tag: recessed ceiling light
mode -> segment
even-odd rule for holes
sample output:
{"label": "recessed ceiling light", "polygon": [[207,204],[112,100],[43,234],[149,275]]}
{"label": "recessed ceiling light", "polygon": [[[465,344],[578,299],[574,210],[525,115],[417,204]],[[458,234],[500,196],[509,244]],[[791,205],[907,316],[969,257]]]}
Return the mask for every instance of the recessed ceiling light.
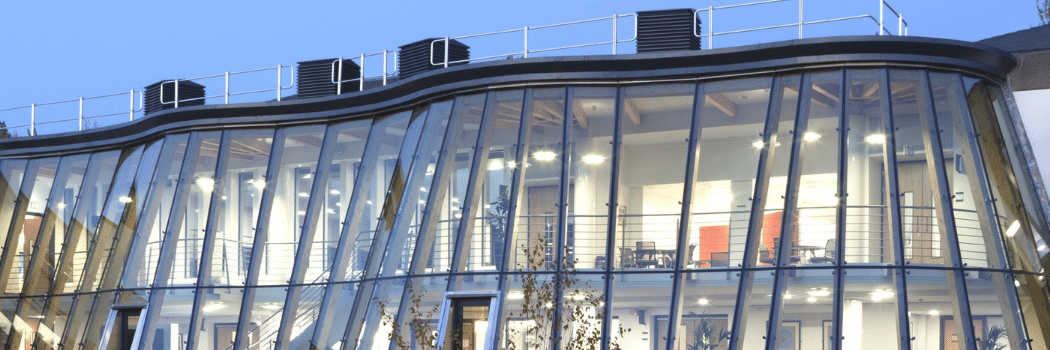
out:
{"label": "recessed ceiling light", "polygon": [[885,135],[883,134],[873,134],[864,138],[864,141],[870,144],[881,144],[885,143],[886,139]]}
{"label": "recessed ceiling light", "polygon": [[533,158],[534,158],[539,161],[551,161],[555,159],[557,155],[553,152],[549,151],[538,151],[532,154]]}
{"label": "recessed ceiling light", "polygon": [[815,141],[821,138],[823,136],[819,134],[814,132],[806,132],[804,135],[804,140],[810,142]]}
{"label": "recessed ceiling light", "polygon": [[581,158],[584,163],[591,164],[600,164],[604,162],[607,158],[603,156],[595,154],[588,154],[581,157]]}

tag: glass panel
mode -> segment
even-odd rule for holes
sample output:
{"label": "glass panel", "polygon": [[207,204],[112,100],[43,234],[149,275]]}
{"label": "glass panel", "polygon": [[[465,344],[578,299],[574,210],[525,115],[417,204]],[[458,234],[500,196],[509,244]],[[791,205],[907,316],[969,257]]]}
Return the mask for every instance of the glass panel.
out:
{"label": "glass panel", "polygon": [[796,229],[798,243],[795,247],[802,264],[818,263],[825,264],[836,262],[836,229],[838,225],[837,210],[838,198],[839,128],[842,106],[842,71],[810,74],[810,85],[803,88],[809,89],[809,100],[805,102],[809,112],[806,126],[800,129],[803,138],[799,168],[800,179],[797,198],[798,218]]}
{"label": "glass panel", "polygon": [[781,283],[785,283],[785,292],[780,296],[782,325],[775,335],[778,349],[830,349],[825,346],[829,339],[820,333],[831,326],[833,317],[834,291],[834,270],[823,269],[802,269],[781,271]]}
{"label": "glass panel", "polygon": [[[398,329],[391,328],[393,339],[398,344],[396,348],[428,349],[436,345],[439,320],[441,316],[441,308],[444,301],[444,292],[447,285],[447,279],[443,277],[421,277],[419,278],[411,278],[406,292],[409,296],[409,304],[401,306],[397,311],[401,312],[405,321],[401,323]],[[396,324],[394,318],[395,314],[385,314],[382,318],[392,324]],[[477,344],[475,348],[482,348],[483,344]]]}
{"label": "glass panel", "polygon": [[[560,186],[563,126],[564,120],[564,89],[560,88],[538,89],[531,91],[531,99],[525,101],[529,129],[523,141],[525,156],[522,182],[523,188],[517,205],[519,217],[516,221],[514,249],[516,253],[511,265],[526,264],[527,255],[520,247],[542,251],[542,258],[546,263],[539,267],[544,270],[553,268],[556,244],[554,240],[557,227]],[[567,205],[572,206],[572,201],[570,196]]]}
{"label": "glass panel", "polygon": [[1041,346],[1050,343],[1050,314],[1043,311],[1050,308],[1050,295],[1048,292],[1045,276],[1039,276],[1032,274],[1026,274],[1014,273],[1014,283],[1018,296],[1021,312],[1024,318],[1024,322],[1026,327],[1024,334],[1037,346]]}
{"label": "glass panel", "polygon": [[[113,242],[113,237],[121,220],[125,207],[129,207],[130,194],[144,146],[140,146],[124,150],[120,157],[118,169],[115,176],[105,181],[106,185],[97,190],[104,191],[97,197],[101,216],[93,216],[88,226],[97,230],[88,230],[87,235],[83,235],[85,251],[82,255],[78,252],[73,255],[72,268],[77,268],[81,274],[78,291],[96,291],[99,283],[98,274],[102,273],[98,261],[102,259],[100,251],[105,251]],[[96,296],[91,294],[82,294],[77,296],[69,312],[61,346],[70,348],[82,339],[84,327]],[[83,260],[76,258],[81,255]]]}
{"label": "glass panel", "polygon": [[365,316],[367,321],[363,326],[366,331],[359,336],[360,341],[356,349],[363,349],[382,350],[389,349],[390,340],[389,336],[393,328],[392,323],[382,321],[382,315],[396,315],[401,301],[401,297],[403,293],[407,282],[405,277],[376,281],[376,290],[390,291],[387,293],[374,295],[368,308],[368,315]]}
{"label": "glass panel", "polygon": [[336,129],[334,140],[325,140],[325,147],[331,147],[334,152],[330,166],[329,177],[326,181],[325,198],[325,210],[315,228],[314,241],[304,282],[311,283],[320,282],[329,275],[332,262],[342,229],[344,210],[354,189],[354,181],[356,173],[356,165],[360,163],[367,139],[370,126],[370,120],[358,120],[328,127]]}
{"label": "glass panel", "polygon": [[[170,268],[168,280],[157,283],[168,286],[189,286],[196,285],[200,266],[204,233],[212,192],[215,186],[215,175],[221,132],[204,132],[194,135],[196,141],[187,149],[196,154],[196,162],[190,166],[188,174],[183,174],[184,178],[179,179],[184,187],[182,196],[186,198],[180,199],[185,207],[176,208],[172,210],[180,211],[185,218],[178,224],[178,233],[175,251],[176,255]],[[168,231],[174,230],[169,227]]]}
{"label": "glass panel", "polygon": [[[285,303],[288,287],[255,287],[253,304],[250,310],[251,316],[248,324],[243,327],[248,336],[245,340],[249,349],[270,349],[277,337],[278,329],[281,325],[282,312]],[[313,320],[307,316],[301,319],[297,317],[293,322],[293,327],[300,329],[310,325]],[[225,349],[224,344],[217,343],[216,349]]]}
{"label": "glass panel", "polygon": [[925,349],[942,349],[941,344],[948,346],[952,343],[956,343],[959,348],[964,348],[965,338],[962,331],[956,332],[956,320],[960,318],[956,313],[958,309],[957,291],[953,290],[954,278],[962,278],[961,273],[955,271],[916,269],[907,269],[905,273],[908,303],[907,308],[909,315],[910,331],[912,338],[912,349],[920,350]]}
{"label": "glass panel", "polygon": [[[689,133],[692,125],[693,101],[696,93],[694,84],[662,84],[627,87],[623,89],[620,122],[622,133],[618,190],[618,219],[615,243],[619,263],[617,269],[644,268],[672,268],[677,254],[677,242],[685,175]],[[607,201],[608,195],[588,201],[587,205],[595,206]],[[604,142],[594,144],[604,152],[608,152]]]}
{"label": "glass panel", "polygon": [[[257,285],[287,284],[294,266],[297,247],[310,198],[318,158],[323,140],[325,127],[321,125],[287,128],[284,132],[284,140],[280,140],[278,145],[282,145],[280,164],[275,164],[276,190],[273,199],[265,241],[259,246],[263,250],[255,254],[261,254]],[[275,312],[269,311],[267,315]]]}
{"label": "glass panel", "polygon": [[51,286],[51,295],[56,295],[46,301],[43,323],[48,329],[38,329],[39,345],[47,345],[52,348],[56,346],[65,331],[65,325],[75,297],[60,295],[74,292],[80,288],[90,237],[94,236],[98,221],[103,209],[102,205],[109,189],[121,154],[120,150],[93,154],[88,167],[78,196],[69,202],[74,210],[66,234],[54,281]]}
{"label": "glass panel", "polygon": [[586,270],[606,268],[606,251],[608,232],[609,199],[612,153],[612,144],[615,120],[616,88],[574,88],[571,105],[571,153],[569,169],[569,187],[571,203],[568,209],[567,226],[564,237],[566,253],[566,261],[572,263],[574,268]]}
{"label": "glass panel", "polygon": [[468,233],[470,240],[469,258],[467,262],[467,270],[501,270],[508,230],[507,223],[509,214],[511,183],[514,172],[521,113],[523,90],[497,91],[492,98],[496,101],[488,101],[491,109],[485,111],[484,119],[493,121],[482,149],[486,149],[487,157],[481,164],[479,178],[474,181],[480,181],[477,195],[478,200],[475,205],[477,212],[472,232]]}
{"label": "glass panel", "polygon": [[185,156],[188,139],[188,134],[181,134],[168,137],[161,155],[159,165],[150,189],[149,202],[145,207],[138,229],[138,238],[126,265],[122,284],[125,289],[143,288],[134,294],[122,294],[130,299],[123,299],[121,303],[144,303],[148,301],[149,290],[145,288],[150,288],[156,271],[162,240],[162,232],[168,221],[176,186],[183,161]]}
{"label": "glass panel", "polygon": [[391,241],[388,245],[382,275],[407,274],[413,258],[414,248],[421,230],[420,225],[425,210],[431,210],[435,207],[440,207],[440,202],[429,208],[426,204],[429,197],[438,159],[441,154],[443,141],[449,122],[450,109],[447,103],[436,104],[436,109],[428,112],[420,111],[426,115],[426,123],[419,134],[406,135],[406,138],[411,137],[419,138],[418,145],[413,154],[413,159],[406,171],[409,176],[406,183],[397,185],[404,188],[398,193],[402,196],[397,211],[397,216],[390,234]]}
{"label": "glass panel", "polygon": [[[553,303],[548,308],[547,303],[549,298],[545,293],[553,292],[554,274],[548,274],[536,273],[539,268],[546,269],[546,261],[537,257],[533,259],[533,263],[529,264],[522,259],[522,265],[517,266],[518,274],[509,278],[501,322],[504,328],[502,332],[501,343],[506,348],[525,350],[535,350],[549,348],[550,328]],[[517,255],[526,255],[524,248],[518,250]],[[542,254],[542,250],[534,250],[535,255]]]}
{"label": "glass panel", "polygon": [[[60,158],[31,159],[28,164],[16,207],[13,211],[14,219],[8,231],[0,234],[7,234],[7,244],[3,252],[0,283],[4,295],[19,295],[22,291],[30,261],[35,251],[38,236],[47,202],[58,169]],[[0,345],[9,341],[16,343],[23,341],[22,334],[33,331],[24,325],[25,321],[16,318],[19,299],[5,299],[0,305],[2,316],[0,323]]]}
{"label": "glass panel", "polygon": [[15,203],[21,186],[27,163],[27,160],[5,159],[0,162],[0,244],[6,243],[8,231],[12,222],[12,216],[16,207]]}
{"label": "glass panel", "polygon": [[775,272],[771,270],[755,270],[746,273],[751,275],[742,278],[752,278],[750,290],[741,290],[740,293],[748,293],[746,297],[747,307],[742,308],[738,306],[739,311],[744,314],[738,314],[734,317],[741,317],[745,322],[741,324],[743,328],[738,328],[733,337],[742,343],[742,349],[759,349],[766,346],[766,334],[771,308],[770,310],[773,294],[773,284]]}
{"label": "glass panel", "polygon": [[[46,295],[49,291],[50,283],[54,274],[55,262],[59,256],[55,249],[61,249],[66,230],[66,224],[72,215],[74,198],[79,190],[90,154],[84,154],[73,156],[63,157],[56,173],[53,174],[55,180],[48,197],[42,223],[35,224],[28,220],[24,225],[24,231],[27,239],[31,236],[38,236],[30,242],[36,251],[28,268],[24,273],[26,280],[23,295]],[[47,298],[22,298],[15,324],[19,339],[32,342],[31,337],[43,316],[43,308]],[[32,230],[31,225],[39,225],[39,230]],[[48,176],[45,174],[38,174],[38,178]],[[14,339],[11,344],[18,343]]]}
{"label": "glass panel", "polygon": [[1007,334],[1023,334],[1023,330],[1007,328],[1009,323],[1004,317],[1010,317],[1012,311],[1007,302],[1006,293],[1011,293],[1009,285],[1012,283],[1007,273],[988,271],[965,271],[967,289],[975,333],[979,343],[979,348],[984,349],[989,348],[994,349],[998,346],[1008,345]]}
{"label": "glass panel", "polygon": [[[751,228],[760,232],[759,247],[750,249],[758,249],[758,265],[778,265],[778,254],[789,254],[788,263],[799,263],[798,251],[793,248],[799,244],[796,236],[789,244],[782,244],[781,237],[785,215],[784,209],[787,192],[787,178],[792,155],[791,146],[794,141],[794,132],[801,78],[797,76],[778,77],[774,86],[779,88],[771,97],[775,99],[771,105],[770,120],[774,125],[767,144],[755,143],[754,148],[768,148],[770,157],[768,173],[769,178],[765,195],[765,208],[759,228]],[[796,220],[793,213],[789,213],[788,220]]]}
{"label": "glass panel", "polygon": [[[899,296],[895,286],[894,278],[899,277],[897,270],[877,269],[849,269],[844,271],[844,284],[842,314],[842,340],[841,349],[859,349],[868,350],[899,349],[898,321],[898,312],[896,300]],[[822,326],[824,339],[828,339],[832,331],[826,321]]]}
{"label": "glass panel", "polygon": [[[255,236],[262,191],[266,186],[266,169],[269,162],[274,130],[234,130],[228,132],[229,138],[222,147],[228,147],[229,157],[227,168],[220,178],[225,182],[217,211],[209,214],[217,219],[209,230],[214,230],[214,249],[211,257],[203,257],[210,260],[210,278],[199,282],[201,286],[244,285]],[[239,298],[236,305],[227,305],[227,309],[237,310],[240,303]]]}
{"label": "glass panel", "polygon": [[884,112],[888,102],[882,99],[886,75],[882,70],[847,70],[847,88],[848,100],[846,108],[847,117],[846,162],[847,180],[846,215],[843,260],[850,264],[881,264],[893,262],[893,241],[890,227],[887,186],[885,172],[885,134],[886,116]]}
{"label": "glass panel", "polygon": [[684,277],[684,283],[682,305],[682,319],[675,331],[676,337],[679,344],[684,344],[686,349],[713,349],[722,350],[727,349],[735,310],[740,279],[739,274],[732,272],[687,272]]}
{"label": "glass panel", "polygon": [[[141,162],[134,175],[134,181],[127,194],[116,200],[124,205],[121,211],[114,213],[115,225],[111,230],[104,226],[100,228],[98,240],[92,248],[91,259],[97,262],[102,267],[101,275],[94,278],[97,283],[98,290],[115,290],[119,285],[133,239],[139,216],[147,199],[148,189],[160,157],[163,141],[158,141],[148,145],[142,154]],[[102,338],[101,333],[105,327],[115,295],[103,295],[94,300],[88,321],[85,339],[85,349],[94,349],[99,345],[94,341]],[[167,161],[165,166],[172,165]]]}
{"label": "glass panel", "polygon": [[[461,96],[456,99],[452,116],[453,128],[448,135],[450,143],[446,148],[446,156],[452,164],[447,177],[445,186],[447,192],[444,198],[445,202],[441,207],[438,229],[438,237],[435,243],[436,250],[431,258],[436,260],[433,268],[439,271],[458,271],[465,268],[469,269],[469,256],[459,257],[461,266],[451,266],[453,255],[459,253],[454,250],[463,215],[463,209],[467,200],[466,195],[470,177],[471,165],[475,155],[474,148],[477,143],[486,96],[484,93],[467,96]],[[467,249],[470,245],[470,241],[463,243]]]}
{"label": "glass panel", "polygon": [[742,265],[747,230],[754,193],[754,184],[758,165],[760,148],[753,146],[756,142],[760,145],[769,106],[769,92],[772,78],[752,78],[706,83],[702,85],[703,95],[702,106],[698,114],[700,131],[697,149],[698,156],[692,204],[691,231],[689,235],[690,247],[695,245],[694,259],[698,265],[720,268]]}
{"label": "glass panel", "polygon": [[[197,340],[194,349],[217,350],[225,350],[230,349],[236,334],[239,312],[244,291],[243,287],[229,288],[231,287],[208,289],[204,290],[206,293],[199,313],[202,321],[197,332]],[[249,343],[255,343],[259,338],[260,333],[256,331],[250,331],[247,338]],[[162,325],[175,329],[179,328],[173,325]],[[263,321],[252,319],[253,323]],[[253,326],[249,324],[249,329]],[[154,338],[155,343],[158,338]]]}
{"label": "glass panel", "polygon": [[376,145],[375,166],[370,169],[356,169],[362,174],[369,173],[365,179],[372,180],[365,183],[363,188],[355,188],[355,194],[364,198],[361,208],[351,208],[346,220],[350,222],[350,236],[345,238],[353,237],[350,263],[343,280],[353,280],[360,279],[367,260],[372,241],[380,216],[380,209],[384,207],[387,198],[385,194],[393,174],[397,157],[404,141],[412,112],[405,111],[385,117],[375,123],[371,131],[369,143]]}
{"label": "glass panel", "polygon": [[[42,221],[48,198],[61,159],[57,158],[36,159],[29,162],[19,196],[19,200],[13,211],[14,219],[8,231],[0,233],[6,235],[7,247],[3,252],[2,277],[0,277],[0,285],[5,286],[2,290],[4,295],[20,294],[25,280],[25,273],[30,261]],[[12,304],[12,309],[2,308],[3,314],[11,320],[15,311]]]}
{"label": "glass panel", "polygon": [[[672,284],[673,280],[671,275],[667,273],[644,273],[642,274],[616,274],[614,278],[614,284],[609,306],[613,322],[610,327],[615,333],[610,335],[622,349],[666,349],[668,317],[670,311]],[[623,333],[619,331],[621,327],[625,329]]]}
{"label": "glass panel", "polygon": [[920,71],[907,71],[893,70],[890,72],[892,97],[894,132],[894,142],[897,155],[896,171],[901,195],[900,201],[906,264],[918,264],[952,266],[948,251],[949,247],[944,236],[946,230],[939,225],[938,213],[944,213],[941,207],[940,194],[935,173],[931,174],[932,165],[928,163],[927,153],[931,145],[924,142],[923,120],[929,120],[927,115],[929,101],[928,92],[920,88]]}

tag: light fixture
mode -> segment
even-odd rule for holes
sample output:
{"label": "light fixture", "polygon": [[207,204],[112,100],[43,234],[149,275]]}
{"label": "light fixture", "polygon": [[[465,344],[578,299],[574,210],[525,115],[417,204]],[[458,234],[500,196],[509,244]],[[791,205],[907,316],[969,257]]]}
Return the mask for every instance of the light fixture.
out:
{"label": "light fixture", "polygon": [[814,297],[825,297],[830,295],[831,293],[832,292],[825,288],[823,289],[816,289],[808,291],[805,293],[807,294]]}
{"label": "light fixture", "polygon": [[701,305],[708,305],[710,301],[708,299],[704,298],[700,298],[698,301],[698,304]]}
{"label": "light fixture", "polygon": [[934,316],[938,316],[940,314],[939,311],[940,310],[933,309],[928,312],[929,315]]}
{"label": "light fixture", "polygon": [[261,190],[266,186],[266,182],[265,181],[261,179],[258,179],[253,181],[251,180],[250,180],[254,187]]}
{"label": "light fixture", "polygon": [[887,137],[883,134],[873,134],[864,138],[864,141],[870,144],[881,144],[885,143]]}
{"label": "light fixture", "polygon": [[487,166],[487,170],[491,171],[495,171],[500,170],[503,168],[503,162],[502,162],[498,159],[491,159],[490,161],[489,159]]}
{"label": "light fixture", "polygon": [[818,140],[823,136],[819,134],[814,132],[806,132],[803,137],[804,141],[810,142]]}
{"label": "light fixture", "polygon": [[205,312],[210,312],[220,310],[226,308],[226,304],[215,302],[217,303],[211,303],[206,305],[201,309]]}
{"label": "light fixture", "polygon": [[1009,227],[1006,232],[1007,237],[1014,237],[1019,229],[1020,229],[1020,225],[1018,221],[1014,220],[1012,224]]}
{"label": "light fixture", "polygon": [[506,164],[507,168],[511,168],[512,169],[516,167],[516,162],[512,161],[507,161]]}
{"label": "light fixture", "polygon": [[214,190],[215,180],[207,177],[200,177],[195,180],[196,185],[201,188],[202,192],[209,193]]}
{"label": "light fixture", "polygon": [[336,189],[333,189],[328,192],[332,195],[338,195],[342,193],[340,191]]}
{"label": "light fixture", "polygon": [[588,154],[581,157],[581,158],[584,163],[593,165],[596,164],[600,164],[604,162],[607,158],[603,156],[595,154]]}
{"label": "light fixture", "polygon": [[309,197],[309,194],[305,192],[301,192],[297,195],[302,198],[305,198]]}
{"label": "light fixture", "polygon": [[539,161],[551,161],[555,159],[557,155],[553,152],[544,150],[545,151],[538,151],[532,154],[533,158],[534,158]]}
{"label": "light fixture", "polygon": [[60,203],[57,204],[57,208],[60,209],[64,209],[66,207],[65,203],[60,202]]}
{"label": "light fixture", "polygon": [[118,200],[121,203],[130,203],[133,201],[131,197],[127,196],[120,196]]}
{"label": "light fixture", "polygon": [[513,291],[508,294],[507,297],[510,300],[519,300],[524,299],[524,294],[521,292],[517,291]]}
{"label": "light fixture", "polygon": [[312,173],[307,173],[302,176],[303,179],[311,179],[312,177]]}
{"label": "light fixture", "polygon": [[552,302],[548,302],[544,305],[549,309],[553,308],[553,304]]}
{"label": "light fixture", "polygon": [[764,143],[760,140],[758,141],[756,141],[751,145],[755,148],[760,149],[764,147]]}
{"label": "light fixture", "polygon": [[419,204],[424,204],[424,205],[426,204],[426,200],[421,200],[423,199],[419,200]]}
{"label": "light fixture", "polygon": [[806,299],[808,303],[814,303],[818,300],[816,299],[818,298],[811,296]]}
{"label": "light fixture", "polygon": [[875,302],[879,302],[894,296],[894,292],[887,290],[876,290],[871,293],[871,300]]}
{"label": "light fixture", "polygon": [[792,299],[794,297],[793,295],[789,293],[785,293],[783,297],[784,297],[785,301],[786,300]]}

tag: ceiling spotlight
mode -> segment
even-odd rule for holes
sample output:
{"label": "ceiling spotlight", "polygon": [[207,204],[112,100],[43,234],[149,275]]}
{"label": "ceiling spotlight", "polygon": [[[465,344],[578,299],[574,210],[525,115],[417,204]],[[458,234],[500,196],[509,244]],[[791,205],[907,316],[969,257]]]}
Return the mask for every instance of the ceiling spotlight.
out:
{"label": "ceiling spotlight", "polygon": [[709,304],[709,300],[705,298],[701,298],[698,300],[698,304],[701,305],[707,305]]}
{"label": "ceiling spotlight", "polygon": [[201,188],[202,192],[209,193],[213,191],[215,183],[215,180],[210,178],[204,177],[200,177],[195,180],[196,185]]}
{"label": "ceiling spotlight", "polygon": [[822,137],[823,136],[819,134],[814,132],[806,132],[803,137],[804,140],[808,142],[816,141]]}
{"label": "ceiling spotlight", "polygon": [[534,158],[539,161],[551,161],[555,159],[557,155],[553,152],[549,151],[538,151],[532,154],[533,158]]}
{"label": "ceiling spotlight", "polygon": [[864,138],[864,141],[870,144],[881,144],[885,143],[887,137],[883,134],[873,134]]}
{"label": "ceiling spotlight", "polygon": [[603,156],[595,154],[588,154],[581,157],[581,158],[584,163],[595,165],[593,164],[600,164],[604,162],[607,158]]}
{"label": "ceiling spotlight", "polygon": [[133,201],[129,196],[122,196],[118,199],[120,203],[129,203]]}

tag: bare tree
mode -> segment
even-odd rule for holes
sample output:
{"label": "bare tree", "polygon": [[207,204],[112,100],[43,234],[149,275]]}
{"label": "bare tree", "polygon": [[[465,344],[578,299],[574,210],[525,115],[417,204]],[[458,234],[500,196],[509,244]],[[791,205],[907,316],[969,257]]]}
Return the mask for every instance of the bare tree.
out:
{"label": "bare tree", "polygon": [[1050,0],[1036,0],[1037,10],[1038,15],[1040,19],[1040,25],[1050,24]]}

